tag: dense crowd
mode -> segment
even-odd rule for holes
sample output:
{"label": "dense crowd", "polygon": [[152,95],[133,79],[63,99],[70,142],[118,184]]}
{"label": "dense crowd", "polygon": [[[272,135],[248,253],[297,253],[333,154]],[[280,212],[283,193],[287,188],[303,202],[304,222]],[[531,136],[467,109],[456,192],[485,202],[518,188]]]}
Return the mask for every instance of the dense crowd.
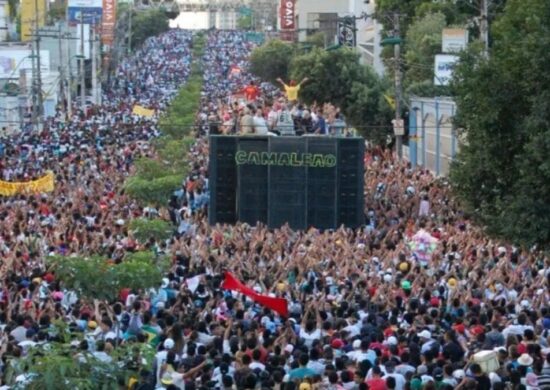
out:
{"label": "dense crowd", "polygon": [[[208,194],[208,135],[218,118],[245,115],[249,101],[235,106],[227,97],[251,85],[246,61],[252,47],[239,32],[209,32],[203,60],[204,86],[197,120],[200,130],[191,154],[191,172],[167,205],[176,227],[175,238],[153,244],[172,259],[172,268],[155,291],[125,291],[117,302],[99,303],[76,299],[44,266],[45,256],[99,253],[109,258],[122,258],[125,252],[143,247],[127,229],[128,220],[147,213],[123,193],[121,185],[137,155],[154,153],[147,141],[158,135],[156,120],[134,117],[130,110],[136,102],[162,111],[189,74],[191,33],[174,31],[148,41],[140,51],[121,65],[117,82],[106,94],[105,104],[77,114],[68,124],[52,119],[41,135],[26,134],[8,149],[2,163],[2,177],[13,180],[40,175],[46,168],[56,172],[56,190],[50,194],[1,199],[2,297],[0,323],[3,329],[1,353],[3,374],[31,349],[56,342],[49,327],[55,318],[68,322],[79,336],[73,350],[75,362],[87,357],[111,363],[118,347],[133,343],[148,344],[156,353],[153,365],[135,367],[136,378],[120,387],[135,389],[370,389],[374,390],[507,389],[550,389],[550,260],[536,248],[520,248],[490,239],[453,202],[448,184],[425,171],[395,160],[390,150],[369,147],[365,156],[365,226],[359,229],[293,231],[287,227],[272,230],[260,225],[209,226],[205,217]],[[287,298],[289,315],[286,319],[241,294],[221,288],[226,270],[260,294]],[[279,113],[289,107],[279,91],[255,81],[261,87],[257,95]],[[33,379],[20,372],[20,383]],[[263,105],[262,118],[270,118]]]}

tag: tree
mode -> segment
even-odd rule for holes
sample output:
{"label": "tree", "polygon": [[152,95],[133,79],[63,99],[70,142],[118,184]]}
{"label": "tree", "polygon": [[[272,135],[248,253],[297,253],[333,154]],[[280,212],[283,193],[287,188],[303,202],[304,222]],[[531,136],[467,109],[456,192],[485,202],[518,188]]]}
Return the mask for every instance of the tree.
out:
{"label": "tree", "polygon": [[158,35],[169,30],[169,19],[165,12],[161,9],[148,9],[146,10],[132,10],[133,14],[132,31],[131,30],[132,38],[132,48],[136,48],[141,46],[147,38]]}
{"label": "tree", "polygon": [[130,221],[130,229],[133,233],[136,239],[141,242],[145,242],[151,238],[155,239],[155,241],[162,241],[166,240],[172,236],[174,230],[171,225],[171,224],[163,220],[157,219],[152,219],[138,218]]}
{"label": "tree", "polygon": [[300,99],[307,103],[331,103],[340,108],[344,114],[348,123],[356,127],[367,137],[379,139],[379,134],[368,130],[376,127],[385,132],[380,126],[388,126],[390,122],[389,107],[383,97],[384,91],[387,87],[375,72],[369,67],[360,64],[358,55],[352,50],[345,48],[328,51],[316,48],[309,53],[294,58],[291,69],[291,77],[298,81],[308,76],[309,80],[300,90]]}
{"label": "tree", "polygon": [[329,51],[316,48],[309,53],[295,57],[292,62],[291,69],[291,78],[295,80],[301,80],[307,76],[310,80],[305,84],[300,91],[300,95],[301,99],[308,103],[312,103],[316,101],[320,103],[330,102],[342,108],[348,103],[347,98],[351,91],[352,84],[355,82],[361,82],[364,78],[363,66],[359,62],[359,56],[352,50],[345,48]]}
{"label": "tree", "polygon": [[253,28],[252,23],[252,14],[248,15],[240,15],[237,20],[237,27],[242,30],[245,30]]}
{"label": "tree", "polygon": [[394,27],[393,15],[397,12],[400,16],[401,26],[401,32],[403,36],[405,35],[409,25],[412,21],[416,13],[417,8],[424,3],[431,2],[433,0],[376,0],[376,9],[377,19],[384,25],[384,29],[388,32],[392,31]]}
{"label": "tree", "polygon": [[364,75],[362,81],[353,83],[349,97],[349,103],[345,105],[344,113],[348,122],[357,128],[360,134],[371,141],[378,144],[384,142],[387,135],[392,133],[391,120],[393,112],[384,97],[384,93],[388,87],[387,83],[379,78],[377,74],[369,67],[364,67]]}
{"label": "tree", "polygon": [[88,258],[57,256],[48,258],[48,264],[55,272],[56,276],[68,289],[76,291],[79,296],[90,297],[100,300],[112,301],[118,297],[120,290],[124,288],[141,289],[156,287],[160,284],[164,273],[168,268],[168,264],[164,258],[157,259],[152,252],[143,252],[139,254],[128,255],[119,265],[99,256],[93,256]]}
{"label": "tree", "polygon": [[277,78],[281,78],[286,81],[289,76],[290,62],[292,61],[294,50],[293,46],[280,40],[269,40],[266,44],[253,50],[250,59],[250,71],[256,76],[266,81],[276,84],[277,82]]}
{"label": "tree", "polygon": [[325,48],[327,41],[327,35],[325,32],[321,31],[310,35],[306,38],[306,42],[314,47],[323,48]]}
{"label": "tree", "polygon": [[429,14],[415,20],[408,30],[405,46],[406,52],[404,56],[407,70],[405,80],[408,85],[418,82],[422,82],[428,80],[433,80],[433,72],[435,55],[441,52],[442,36],[442,31],[446,26],[446,19],[444,14],[440,13]]}
{"label": "tree", "polygon": [[184,173],[172,175],[151,179],[145,179],[139,176],[133,176],[127,179],[124,185],[124,188],[127,194],[132,198],[146,205],[151,205],[159,207],[165,205],[176,190],[181,187],[185,176]]}
{"label": "tree", "polygon": [[[13,385],[13,389],[24,388],[30,390],[95,390],[120,389],[120,384],[127,384],[130,377],[138,378],[140,368],[149,368],[153,364],[154,350],[145,344],[131,343],[125,343],[116,347],[110,355],[114,361],[106,364],[88,353],[82,353],[79,360],[75,357],[75,352],[70,345],[71,338],[67,323],[60,321],[54,321],[54,327],[57,341],[48,343],[46,347],[41,345],[30,348],[29,352],[18,360],[18,365],[6,365],[6,384]],[[21,383],[15,385],[15,378],[22,374],[25,378],[24,387],[20,387]]]}
{"label": "tree", "polygon": [[466,208],[487,226],[489,232],[525,245],[540,244],[548,247],[550,242],[550,166],[548,159],[550,148],[550,76],[546,68],[550,58],[550,36],[547,32],[550,25],[550,4],[545,0],[508,0],[504,13],[497,19],[493,29],[494,45],[489,58],[485,57],[478,46],[464,53],[456,70],[452,86],[458,107],[458,113],[455,119],[457,126],[464,129],[465,141],[451,170],[451,178],[456,192]]}

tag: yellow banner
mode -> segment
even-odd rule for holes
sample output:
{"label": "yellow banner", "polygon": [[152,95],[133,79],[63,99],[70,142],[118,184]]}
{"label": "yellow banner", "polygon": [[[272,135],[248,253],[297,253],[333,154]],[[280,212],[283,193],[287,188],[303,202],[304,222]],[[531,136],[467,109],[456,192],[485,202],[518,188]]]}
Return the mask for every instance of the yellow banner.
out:
{"label": "yellow banner", "polygon": [[39,179],[33,181],[27,182],[14,182],[0,181],[0,196],[12,196],[17,194],[26,193],[39,193],[52,192],[54,189],[54,176],[53,172],[49,172],[44,176]]}
{"label": "yellow banner", "polygon": [[155,111],[151,109],[148,109],[139,105],[135,105],[133,109],[133,114],[139,115],[145,117],[152,117],[155,113]]}
{"label": "yellow banner", "polygon": [[38,27],[42,27],[45,25],[47,13],[46,2],[45,0],[22,0],[20,4],[21,20],[21,35],[20,40],[25,42],[32,40],[31,34],[36,22],[38,23]]}

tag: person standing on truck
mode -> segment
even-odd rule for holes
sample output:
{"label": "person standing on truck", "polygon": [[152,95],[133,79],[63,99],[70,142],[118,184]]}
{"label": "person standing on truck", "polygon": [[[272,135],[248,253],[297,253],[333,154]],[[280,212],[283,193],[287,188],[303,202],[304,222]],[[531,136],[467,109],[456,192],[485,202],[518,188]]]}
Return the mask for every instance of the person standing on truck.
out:
{"label": "person standing on truck", "polygon": [[303,84],[309,80],[306,76],[301,82],[297,84],[294,80],[291,80],[288,85],[280,78],[277,79],[278,82],[282,84],[285,90],[287,100],[290,102],[294,102],[298,100],[298,97],[300,89]]}

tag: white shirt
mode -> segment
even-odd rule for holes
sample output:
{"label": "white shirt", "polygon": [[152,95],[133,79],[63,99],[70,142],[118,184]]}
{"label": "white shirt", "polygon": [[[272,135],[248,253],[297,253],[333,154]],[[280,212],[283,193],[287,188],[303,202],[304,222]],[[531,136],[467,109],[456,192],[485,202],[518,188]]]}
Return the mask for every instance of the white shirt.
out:
{"label": "white shirt", "polygon": [[253,119],[253,123],[254,129],[256,134],[261,135],[267,135],[268,131],[268,127],[264,117],[254,116]]}
{"label": "white shirt", "polygon": [[529,325],[525,325],[513,324],[508,326],[501,332],[505,340],[508,336],[510,334],[515,335],[519,335],[523,336],[525,330],[530,329],[530,330],[534,330],[533,326]]}
{"label": "white shirt", "polygon": [[319,375],[322,376],[325,370],[325,365],[319,361],[317,360],[313,360],[315,361],[309,361],[306,367],[314,371]]}
{"label": "white shirt", "polygon": [[106,352],[102,351],[95,351],[97,352],[93,352],[92,354],[94,357],[102,362],[106,363],[110,363],[112,360],[112,359]]}
{"label": "white shirt", "polygon": [[311,348],[314,340],[320,340],[321,338],[321,333],[320,329],[315,329],[312,333],[308,333],[304,328],[300,328],[300,330],[299,337],[304,339],[305,341],[305,345],[309,348]]}
{"label": "white shirt", "polygon": [[266,370],[265,369],[265,365],[259,362],[253,361],[255,362],[253,362],[249,364],[249,368],[252,370],[259,369],[262,371]]}

